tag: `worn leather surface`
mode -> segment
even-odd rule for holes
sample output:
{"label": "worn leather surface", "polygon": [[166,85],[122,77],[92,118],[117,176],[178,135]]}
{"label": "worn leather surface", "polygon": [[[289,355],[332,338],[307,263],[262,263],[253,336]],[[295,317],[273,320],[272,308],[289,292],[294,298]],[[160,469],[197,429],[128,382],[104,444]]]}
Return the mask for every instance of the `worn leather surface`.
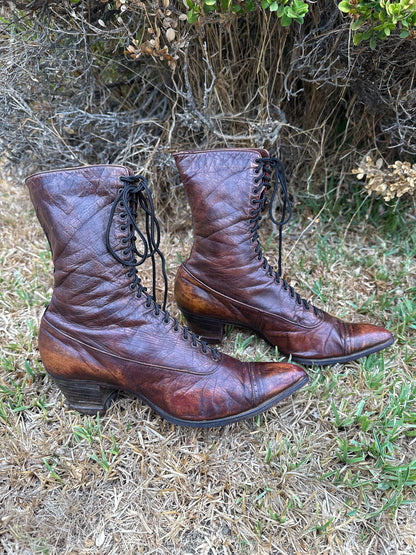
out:
{"label": "worn leather surface", "polygon": [[[39,220],[50,242],[54,265],[54,288],[51,302],[42,319],[39,335],[39,349],[44,366],[52,376],[77,380],[90,380],[135,393],[171,417],[184,421],[208,421],[237,415],[262,405],[305,380],[306,372],[297,366],[283,363],[244,363],[220,353],[215,358],[210,349],[206,354],[200,341],[193,347],[189,338],[185,339],[182,327],[175,331],[173,318],[166,324],[162,310],[158,316],[145,295],[138,298],[130,286],[132,278],[127,276],[128,268],[114,259],[106,248],[105,235],[112,204],[122,184],[118,178],[129,174],[128,169],[118,166],[93,166],[35,174],[26,181]],[[123,230],[122,208],[117,206],[109,239],[119,256],[123,258],[123,240],[129,231]]]}
{"label": "worn leather surface", "polygon": [[258,157],[268,157],[267,151],[260,149],[220,149],[216,150],[183,152],[173,154],[190,204],[193,219],[194,241],[190,256],[178,271],[175,282],[175,297],[180,307],[199,317],[211,317],[225,323],[233,323],[251,328],[279,348],[282,353],[293,355],[299,361],[329,363],[353,359],[386,346],[393,341],[391,333],[381,327],[370,324],[347,323],[321,310],[314,312],[313,307],[307,309],[303,303],[299,304],[288,288],[269,273],[255,251],[256,241],[251,241],[252,211],[263,190],[255,182]]}

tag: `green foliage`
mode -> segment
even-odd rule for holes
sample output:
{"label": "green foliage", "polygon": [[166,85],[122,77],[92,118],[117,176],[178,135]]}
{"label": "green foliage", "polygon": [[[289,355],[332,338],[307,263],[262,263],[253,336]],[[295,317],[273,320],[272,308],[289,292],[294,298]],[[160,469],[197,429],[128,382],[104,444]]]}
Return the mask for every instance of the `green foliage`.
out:
{"label": "green foliage", "polygon": [[[386,39],[395,29],[401,29],[400,38],[407,38],[413,34],[416,26],[416,0],[402,0],[395,2],[388,0],[342,0],[338,5],[340,11],[350,16],[353,20],[350,28],[355,32],[365,26],[365,30],[354,34],[353,43],[357,45],[364,40],[369,40],[370,48],[375,49],[377,39]],[[289,26],[294,21],[300,24],[304,24],[304,18],[309,9],[307,2],[300,0],[261,0],[261,4],[254,0],[186,0],[189,9],[187,15],[189,24],[195,23],[200,16],[212,13],[223,14],[233,14],[244,15],[254,11],[259,3],[262,9],[275,13],[283,27]]]}
{"label": "green foliage", "polygon": [[281,19],[281,26],[289,26],[293,20],[297,22],[297,23],[302,24],[306,13],[308,12],[308,5],[304,2],[300,0],[291,0],[293,1],[286,0],[279,2],[272,0],[262,0],[261,5],[263,9],[269,8],[271,12],[275,12],[277,16]]}
{"label": "green foliage", "polygon": [[[195,23],[200,15],[215,12],[225,14],[230,14],[235,13],[239,15],[243,15],[255,11],[256,7],[256,0],[186,0],[189,10],[187,13],[189,23]],[[264,10],[268,9],[276,14],[281,21],[281,26],[289,26],[292,21],[302,24],[306,13],[308,12],[308,4],[302,0],[284,0],[280,1],[270,0],[261,0],[261,8]]]}
{"label": "green foliage", "polygon": [[342,0],[338,6],[341,11],[347,14],[354,20],[351,26],[352,31],[356,31],[364,26],[367,28],[362,32],[356,32],[353,38],[354,45],[358,45],[362,40],[370,40],[370,49],[375,49],[377,39],[384,39],[390,36],[391,32],[397,29],[401,30],[400,37],[405,38],[410,37],[416,26],[416,4],[415,0],[401,0],[397,2],[393,2],[389,0],[379,0],[375,1],[367,0],[360,2],[356,0]]}

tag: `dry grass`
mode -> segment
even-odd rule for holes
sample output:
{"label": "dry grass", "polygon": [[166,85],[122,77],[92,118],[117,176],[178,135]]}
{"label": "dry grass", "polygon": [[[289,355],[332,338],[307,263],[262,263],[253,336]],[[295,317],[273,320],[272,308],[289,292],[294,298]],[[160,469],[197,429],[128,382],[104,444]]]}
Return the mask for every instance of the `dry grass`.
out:
{"label": "dry grass", "polygon": [[[21,183],[6,178],[0,185],[1,333],[0,414],[0,551],[7,554],[62,553],[80,554],[157,553],[203,554],[264,553],[283,554],[328,553],[345,554],[414,553],[416,549],[416,508],[403,502],[413,500],[416,480],[415,433],[415,338],[399,303],[415,301],[415,255],[361,225],[351,226],[345,240],[337,238],[336,221],[319,224],[300,241],[290,256],[293,280],[308,298],[340,315],[353,317],[357,304],[362,314],[355,318],[387,323],[399,337],[393,349],[364,361],[326,369],[311,369],[311,385],[260,417],[220,429],[195,430],[171,426],[136,399],[121,396],[101,420],[67,410],[61,394],[44,373],[37,352],[36,334],[45,301],[51,294],[51,265],[47,244]],[[273,350],[240,330],[231,331],[223,349],[240,357],[273,358]],[[173,237],[164,236],[171,284],[180,258],[188,253],[191,237],[189,231]],[[342,454],[342,442],[348,442],[346,459]],[[300,234],[297,225],[290,232],[295,239]],[[177,312],[170,296],[170,312]],[[397,471],[398,464],[409,470]]]}

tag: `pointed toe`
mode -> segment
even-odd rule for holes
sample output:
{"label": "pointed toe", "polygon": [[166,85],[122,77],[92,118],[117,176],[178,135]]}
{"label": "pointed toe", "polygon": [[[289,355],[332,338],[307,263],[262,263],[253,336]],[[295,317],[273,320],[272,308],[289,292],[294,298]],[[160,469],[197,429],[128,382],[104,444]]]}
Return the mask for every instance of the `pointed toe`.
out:
{"label": "pointed toe", "polygon": [[263,402],[268,401],[274,398],[277,402],[287,397],[305,385],[308,381],[308,374],[299,366],[287,363],[272,363],[264,362],[255,364],[256,385],[258,391],[258,395],[262,397]]}
{"label": "pointed toe", "polygon": [[351,360],[374,353],[380,350],[384,349],[392,344],[394,340],[394,336],[387,330],[382,327],[370,324],[348,324],[349,332],[347,340],[348,346],[348,350],[351,356]]}

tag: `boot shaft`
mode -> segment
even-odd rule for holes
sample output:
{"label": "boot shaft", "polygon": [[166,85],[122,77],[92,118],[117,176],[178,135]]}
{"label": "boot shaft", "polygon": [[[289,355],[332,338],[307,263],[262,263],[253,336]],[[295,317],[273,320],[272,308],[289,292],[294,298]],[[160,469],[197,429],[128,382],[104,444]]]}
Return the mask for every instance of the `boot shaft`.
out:
{"label": "boot shaft", "polygon": [[195,270],[204,268],[204,273],[211,273],[214,280],[230,268],[243,272],[247,264],[258,263],[254,244],[249,241],[253,225],[251,221],[253,210],[256,210],[263,189],[256,180],[258,176],[258,159],[269,155],[265,149],[224,149],[175,153],[174,157],[190,204],[193,221],[194,241],[192,251],[187,263],[188,267]]}
{"label": "boot shaft", "polygon": [[227,228],[233,234],[239,232],[233,227],[244,229],[252,211],[251,199],[260,195],[253,193],[257,176],[256,172],[258,165],[256,160],[268,155],[267,150],[254,149],[224,149],[182,152],[173,154],[190,204],[193,220],[193,225],[196,238],[205,238]]}
{"label": "boot shaft", "polygon": [[[109,253],[106,244],[106,234],[113,203],[121,186],[120,177],[130,175],[130,170],[121,166],[91,166],[38,173],[27,178],[26,182],[37,216],[50,244],[54,267],[54,292],[48,311],[63,314],[69,319],[80,321],[87,321],[93,318],[96,311],[116,311],[118,303],[118,287],[128,284],[123,266],[115,263],[113,256]],[[123,212],[122,207],[118,207],[113,217],[114,224],[111,228],[109,239],[118,253],[122,256],[123,246],[120,239],[127,233],[121,230]]]}

